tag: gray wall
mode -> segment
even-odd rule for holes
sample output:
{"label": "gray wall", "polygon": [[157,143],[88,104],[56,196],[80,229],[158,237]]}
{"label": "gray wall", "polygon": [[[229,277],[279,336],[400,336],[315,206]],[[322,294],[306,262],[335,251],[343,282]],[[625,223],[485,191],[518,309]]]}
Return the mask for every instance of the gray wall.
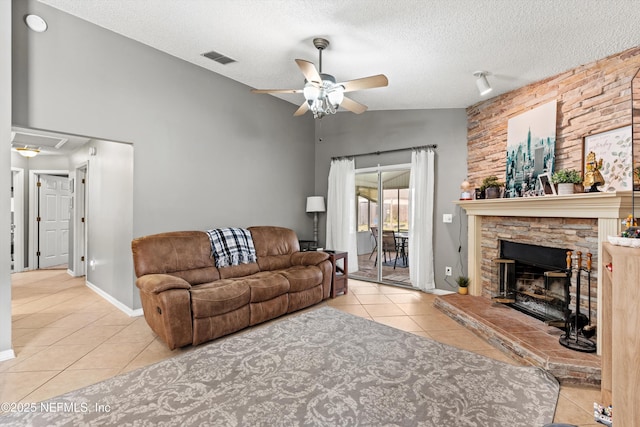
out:
{"label": "gray wall", "polygon": [[11,3],[6,1],[0,1],[0,95],[0,136],[0,186],[0,319],[0,360],[13,357],[13,353],[11,345],[12,340],[11,309],[10,247],[10,178],[11,164],[10,145],[12,116],[11,105],[11,35],[12,28],[11,17]]}
{"label": "gray wall", "polygon": [[[296,106],[269,96],[251,94],[248,87],[36,2],[13,0],[13,73],[13,123],[18,126],[41,129],[133,144],[135,155],[133,170],[133,216],[132,237],[173,230],[204,229],[220,226],[280,225],[292,228],[303,238],[310,237],[313,219],[304,213],[305,198],[314,191],[314,176],[308,172],[314,167],[313,122],[312,116],[293,118]],[[26,13],[38,13],[48,21],[49,29],[44,33],[29,32],[22,20]],[[130,296],[120,301],[131,308],[140,308],[132,277],[128,282],[115,285],[127,289],[115,293]]]}
{"label": "gray wall", "polygon": [[[436,286],[442,289],[458,289],[453,280],[457,275],[466,274],[466,243],[466,214],[453,203],[460,196],[460,184],[466,176],[467,141],[466,136],[466,111],[462,109],[434,110],[372,111],[359,115],[348,113],[339,113],[334,116],[326,117],[316,127],[316,138],[315,186],[316,194],[327,196],[328,179],[331,157],[350,155],[432,144],[437,144],[435,172],[436,180],[434,215],[434,250]],[[356,168],[411,163],[411,151],[397,153],[383,154],[356,158]],[[320,237],[324,245],[326,217],[323,213],[321,217]],[[453,278],[448,279],[449,287],[444,276],[445,265],[453,267]],[[443,213],[453,213],[453,224],[442,224]]]}
{"label": "gray wall", "polygon": [[[133,164],[134,160],[133,145],[99,140],[91,140],[88,144],[77,150],[69,157],[70,169],[70,177],[75,179],[77,189],[75,195],[84,190],[84,186],[76,179],[76,169],[86,164],[88,168],[87,184],[87,247],[86,280],[120,302],[137,301],[139,296],[136,288],[121,285],[132,281],[133,267],[130,247],[133,219]],[[75,202],[74,209],[79,205]],[[95,150],[90,154],[91,149]]]}
{"label": "gray wall", "polygon": [[[438,144],[435,231],[437,284],[442,287],[444,265],[466,265],[466,260],[458,262],[458,244],[466,245],[458,225],[460,213],[451,202],[459,196],[459,185],[466,173],[466,116],[464,110],[408,111],[369,112],[360,116],[344,113],[315,122],[310,115],[293,118],[296,106],[272,97],[251,94],[248,87],[31,0],[23,1],[13,0],[13,82],[12,112],[0,110],[3,134],[5,124],[86,136],[91,138],[131,143],[134,149],[132,196],[133,200],[131,238],[162,231],[268,224],[291,227],[303,238],[311,238],[312,216],[304,213],[305,198],[313,194],[326,195],[330,157],[341,155],[434,143]],[[140,302],[133,284],[133,274],[114,254],[103,276],[113,283],[99,286],[130,308],[140,308]],[[22,20],[26,13],[39,13],[49,22],[49,30],[41,34],[28,31]],[[409,152],[401,155],[359,159],[357,167],[409,162]],[[114,252],[107,238],[97,241],[100,253]],[[440,218],[444,212],[455,214],[453,225],[443,226]],[[0,277],[0,292],[11,292],[7,281],[8,271]],[[10,308],[0,307],[1,314],[10,329]],[[321,215],[321,234],[323,238],[325,215]],[[314,142],[314,133],[323,138],[323,143]],[[5,184],[0,197],[9,198]],[[6,86],[10,80],[5,75],[1,81]]]}

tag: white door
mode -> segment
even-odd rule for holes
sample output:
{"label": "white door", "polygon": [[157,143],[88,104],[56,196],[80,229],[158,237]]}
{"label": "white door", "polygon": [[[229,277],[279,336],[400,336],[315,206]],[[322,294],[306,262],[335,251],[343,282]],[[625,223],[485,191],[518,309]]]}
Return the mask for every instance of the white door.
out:
{"label": "white door", "polygon": [[71,198],[69,178],[49,175],[39,175],[39,189],[38,236],[39,246],[38,250],[39,256],[38,268],[44,268],[61,265],[68,263],[69,247],[69,229]]}

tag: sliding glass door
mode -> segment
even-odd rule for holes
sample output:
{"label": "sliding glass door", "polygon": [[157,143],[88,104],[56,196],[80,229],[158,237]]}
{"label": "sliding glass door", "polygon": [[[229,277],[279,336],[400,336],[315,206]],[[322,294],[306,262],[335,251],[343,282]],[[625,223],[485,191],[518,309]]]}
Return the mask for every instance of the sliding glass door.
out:
{"label": "sliding glass door", "polygon": [[409,164],[389,167],[379,167],[356,171],[357,218],[358,242],[358,257],[359,271],[353,274],[354,278],[378,282],[410,286],[408,256],[408,227],[409,209],[408,211],[410,169]]}

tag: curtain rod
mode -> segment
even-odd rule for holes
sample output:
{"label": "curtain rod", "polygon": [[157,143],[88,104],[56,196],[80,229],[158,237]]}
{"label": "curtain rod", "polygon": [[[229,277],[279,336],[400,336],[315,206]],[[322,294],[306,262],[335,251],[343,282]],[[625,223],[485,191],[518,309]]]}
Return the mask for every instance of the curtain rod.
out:
{"label": "curtain rod", "polygon": [[403,148],[386,150],[366,153],[357,154],[344,156],[340,156],[332,157],[331,160],[344,159],[353,158],[372,155],[377,155],[396,152],[406,151],[410,150],[431,149],[436,149],[438,144],[433,144],[431,145],[427,145],[412,147]]}

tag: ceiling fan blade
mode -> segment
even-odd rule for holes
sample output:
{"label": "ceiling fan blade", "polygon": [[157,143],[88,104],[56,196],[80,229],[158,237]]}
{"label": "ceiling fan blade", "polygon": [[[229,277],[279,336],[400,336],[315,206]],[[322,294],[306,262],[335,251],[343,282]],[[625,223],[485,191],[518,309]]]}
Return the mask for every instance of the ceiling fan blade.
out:
{"label": "ceiling fan blade", "polygon": [[298,65],[302,72],[308,82],[312,82],[318,84],[322,84],[322,80],[314,64],[308,61],[300,59],[295,59],[295,61]]}
{"label": "ceiling fan blade", "polygon": [[304,91],[301,89],[251,89],[252,94],[253,93],[301,93]]}
{"label": "ceiling fan blade", "polygon": [[299,116],[303,115],[309,110],[309,106],[307,101],[305,100],[296,111],[294,114],[294,116]]}
{"label": "ceiling fan blade", "polygon": [[340,106],[356,114],[360,114],[367,110],[368,107],[353,100],[349,98],[345,97],[344,97],[342,102]]}
{"label": "ceiling fan blade", "polygon": [[381,87],[386,87],[388,84],[388,80],[386,76],[382,74],[361,78],[340,83],[337,84],[344,86],[344,92],[348,92],[366,89]]}

